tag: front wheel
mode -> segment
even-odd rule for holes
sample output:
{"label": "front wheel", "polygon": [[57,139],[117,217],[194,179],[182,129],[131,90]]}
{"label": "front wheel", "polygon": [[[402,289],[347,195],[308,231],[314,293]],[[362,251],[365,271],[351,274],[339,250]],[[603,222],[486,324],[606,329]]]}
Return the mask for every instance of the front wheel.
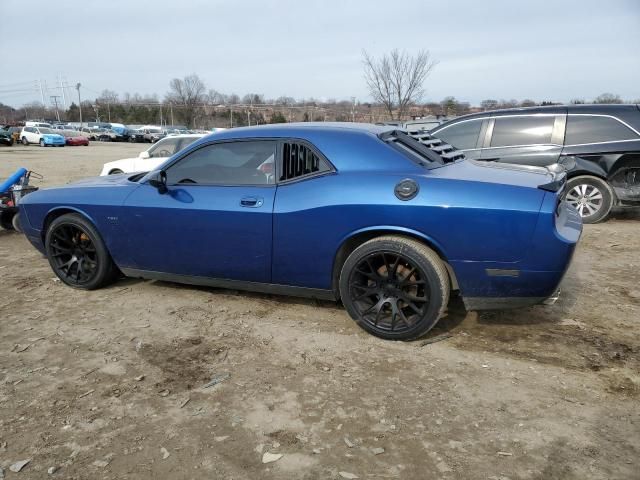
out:
{"label": "front wheel", "polygon": [[385,339],[404,340],[416,338],[424,334],[432,328],[443,314],[448,302],[450,291],[449,277],[443,262],[435,252],[423,244],[415,240],[397,236],[383,236],[366,242],[351,253],[342,268],[339,283],[340,294],[344,305],[351,317],[365,330],[372,334]]}
{"label": "front wheel", "polygon": [[572,178],[567,183],[565,199],[570,205],[577,209],[582,218],[583,223],[587,224],[596,223],[604,220],[609,215],[614,203],[614,194],[606,181],[597,177],[584,175]]}
{"label": "front wheel", "polygon": [[29,143],[27,139],[25,138],[27,137],[22,137],[21,141],[23,145],[28,145]]}
{"label": "front wheel", "polygon": [[96,289],[107,285],[116,279],[118,271],[98,232],[90,222],[80,215],[75,213],[63,215],[52,221],[46,232],[45,245],[48,260],[54,272],[63,282],[71,287],[88,290]]}

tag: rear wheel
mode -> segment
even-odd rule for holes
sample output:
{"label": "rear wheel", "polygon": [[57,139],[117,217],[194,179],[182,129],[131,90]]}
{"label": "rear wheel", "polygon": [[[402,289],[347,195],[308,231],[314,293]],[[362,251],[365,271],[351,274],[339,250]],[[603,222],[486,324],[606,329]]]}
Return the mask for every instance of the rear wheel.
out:
{"label": "rear wheel", "polygon": [[567,183],[567,192],[564,199],[571,205],[577,209],[582,218],[583,222],[589,224],[599,222],[607,218],[613,206],[614,200],[614,195],[611,189],[605,180],[592,176],[580,176],[570,179]]}
{"label": "rear wheel", "polygon": [[109,175],[121,174],[124,173],[122,170],[118,169],[114,169],[109,172]]}
{"label": "rear wheel", "polygon": [[354,250],[345,262],[340,275],[340,294],[344,305],[351,317],[366,331],[384,339],[405,340],[419,337],[431,329],[442,315],[448,303],[450,288],[448,275],[444,264],[435,252],[416,240],[393,236],[383,236],[369,241]]}
{"label": "rear wheel", "polygon": [[90,290],[96,289],[107,285],[116,279],[118,271],[104,243],[94,226],[79,214],[65,214],[53,220],[47,230],[45,241],[46,252],[50,264],[54,272],[64,283],[75,288]]}
{"label": "rear wheel", "polygon": [[45,139],[40,139],[39,144],[41,147],[45,147],[46,146],[44,140]]}

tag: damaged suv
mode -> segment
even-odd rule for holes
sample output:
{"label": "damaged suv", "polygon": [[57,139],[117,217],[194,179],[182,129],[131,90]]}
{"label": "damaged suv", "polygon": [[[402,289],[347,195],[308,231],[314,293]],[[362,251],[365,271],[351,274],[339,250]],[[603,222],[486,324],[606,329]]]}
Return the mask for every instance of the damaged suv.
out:
{"label": "damaged suv", "polygon": [[585,223],[594,223],[605,220],[614,206],[640,206],[640,106],[633,104],[621,105],[577,105],[537,107],[499,110],[463,116],[434,128],[430,133],[463,151],[468,159],[536,166],[545,166],[560,162],[570,166],[565,200],[577,209]]}

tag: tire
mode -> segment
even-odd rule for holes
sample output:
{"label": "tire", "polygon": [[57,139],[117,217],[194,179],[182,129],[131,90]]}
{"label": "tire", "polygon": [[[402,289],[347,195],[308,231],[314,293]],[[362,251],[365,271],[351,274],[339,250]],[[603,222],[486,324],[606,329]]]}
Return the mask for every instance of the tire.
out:
{"label": "tire", "polygon": [[577,209],[582,218],[583,223],[588,224],[596,223],[605,220],[608,216],[614,204],[615,197],[612,190],[606,181],[598,177],[584,175],[569,179],[566,189],[565,200],[571,205]]}
{"label": "tire", "polygon": [[20,221],[20,214],[16,213],[13,217],[11,221],[13,229],[19,233],[23,233],[23,232]]}
{"label": "tire", "polygon": [[124,173],[122,170],[118,169],[114,169],[109,172],[109,175],[121,174]]}
{"label": "tire", "polygon": [[46,147],[45,143],[43,139],[40,139],[39,143],[40,147]]}
{"label": "tire", "polygon": [[21,141],[23,145],[28,145],[29,143],[27,139],[25,138],[27,137],[22,137]]}
{"label": "tire", "polygon": [[14,212],[12,211],[0,211],[0,226],[2,229],[9,230],[14,230],[13,222],[12,221],[14,216],[16,216]]}
{"label": "tire", "polygon": [[53,271],[60,280],[71,287],[86,290],[92,290],[103,287],[113,282],[117,278],[118,270],[97,230],[89,221],[79,214],[72,213],[63,215],[53,220],[47,229],[45,240],[46,254]]}
{"label": "tire", "polygon": [[365,242],[353,251],[346,260],[341,270],[339,282],[340,295],[347,312],[361,328],[378,337],[391,340],[409,340],[422,336],[435,325],[447,307],[450,291],[450,281],[445,265],[437,254],[425,245],[415,240],[398,236],[382,236]]}

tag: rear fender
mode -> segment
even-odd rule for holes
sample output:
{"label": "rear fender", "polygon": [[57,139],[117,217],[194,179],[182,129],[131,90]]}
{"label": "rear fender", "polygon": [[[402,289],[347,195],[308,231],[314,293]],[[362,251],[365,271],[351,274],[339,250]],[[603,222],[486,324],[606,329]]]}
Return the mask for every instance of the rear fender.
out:
{"label": "rear fender", "polygon": [[569,179],[577,176],[584,175],[591,175],[599,177],[603,179],[607,179],[607,172],[598,164],[592,161],[576,156],[564,157],[569,158],[575,160],[575,166],[570,170],[567,173]]}

